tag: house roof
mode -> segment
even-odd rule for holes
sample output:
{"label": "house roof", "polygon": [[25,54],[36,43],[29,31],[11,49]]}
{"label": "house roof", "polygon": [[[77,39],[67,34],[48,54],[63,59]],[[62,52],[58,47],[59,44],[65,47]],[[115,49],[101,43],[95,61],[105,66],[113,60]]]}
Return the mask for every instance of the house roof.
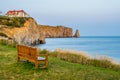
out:
{"label": "house roof", "polygon": [[26,12],[22,10],[11,10],[7,12],[6,15],[16,15],[21,12],[25,13],[26,15]]}

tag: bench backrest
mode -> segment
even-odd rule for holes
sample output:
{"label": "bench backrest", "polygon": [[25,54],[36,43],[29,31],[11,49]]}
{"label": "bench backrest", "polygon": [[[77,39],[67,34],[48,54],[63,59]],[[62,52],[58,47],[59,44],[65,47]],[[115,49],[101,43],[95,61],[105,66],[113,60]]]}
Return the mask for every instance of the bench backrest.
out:
{"label": "bench backrest", "polygon": [[37,48],[35,48],[23,45],[17,45],[18,52],[18,56],[20,56],[26,59],[34,62],[36,59],[37,61],[37,52],[38,54]]}

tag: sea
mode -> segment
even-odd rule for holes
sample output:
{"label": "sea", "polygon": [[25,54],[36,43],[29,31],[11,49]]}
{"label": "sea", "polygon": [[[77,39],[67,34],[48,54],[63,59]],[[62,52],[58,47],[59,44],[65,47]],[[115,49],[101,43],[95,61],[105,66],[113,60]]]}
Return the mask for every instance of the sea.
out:
{"label": "sea", "polygon": [[120,36],[82,36],[79,38],[46,38],[46,44],[41,44],[36,46],[41,49],[46,49],[51,51],[55,51],[53,50],[60,48],[58,49],[62,49],[82,51],[86,52],[88,55],[93,56],[98,55],[102,55],[107,56],[111,58],[119,63],[120,63]]}

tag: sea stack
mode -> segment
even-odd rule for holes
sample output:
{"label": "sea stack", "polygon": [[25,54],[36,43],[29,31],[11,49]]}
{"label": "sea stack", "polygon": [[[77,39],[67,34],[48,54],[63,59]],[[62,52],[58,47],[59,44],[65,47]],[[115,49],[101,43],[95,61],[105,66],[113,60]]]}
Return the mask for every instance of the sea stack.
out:
{"label": "sea stack", "polygon": [[80,36],[79,30],[77,29],[75,33],[74,37],[79,38]]}

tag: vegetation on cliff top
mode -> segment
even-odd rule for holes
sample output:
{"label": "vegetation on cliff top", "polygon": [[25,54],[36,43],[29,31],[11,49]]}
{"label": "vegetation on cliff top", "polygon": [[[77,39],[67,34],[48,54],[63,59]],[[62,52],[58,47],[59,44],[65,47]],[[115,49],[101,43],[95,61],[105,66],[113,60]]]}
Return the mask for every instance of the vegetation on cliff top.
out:
{"label": "vegetation on cliff top", "polygon": [[6,34],[0,31],[0,36],[7,37],[8,37]]}
{"label": "vegetation on cliff top", "polygon": [[0,16],[0,25],[5,25],[11,27],[20,27],[24,26],[24,23],[27,22],[25,21],[29,19],[26,17],[10,17],[4,16]]}

